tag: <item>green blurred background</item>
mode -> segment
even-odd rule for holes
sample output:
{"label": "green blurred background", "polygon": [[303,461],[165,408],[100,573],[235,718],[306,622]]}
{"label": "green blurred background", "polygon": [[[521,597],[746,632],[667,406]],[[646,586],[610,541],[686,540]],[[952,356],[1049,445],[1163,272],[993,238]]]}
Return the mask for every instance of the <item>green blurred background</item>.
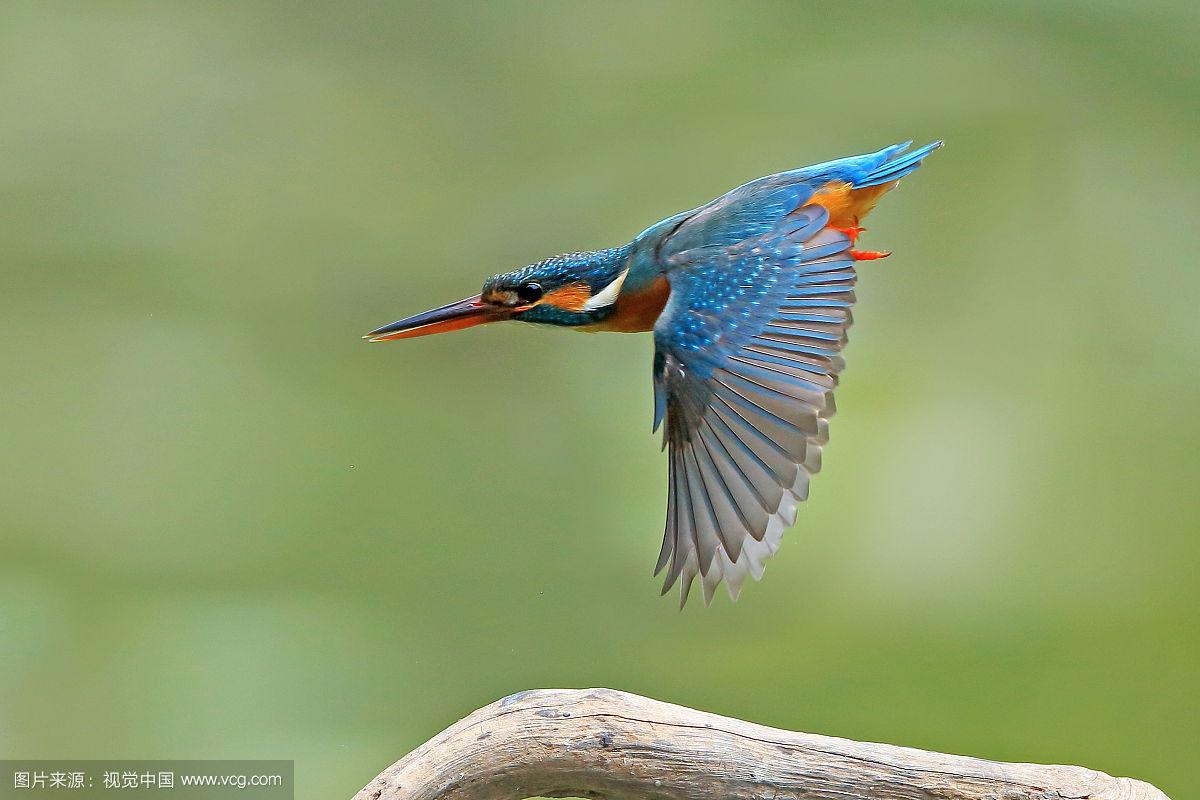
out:
{"label": "green blurred background", "polygon": [[[347,797],[395,758],[474,708],[520,688],[605,685],[782,727],[1010,760],[1076,763],[1152,781],[1177,798],[1199,793],[1200,497],[1199,151],[1200,16],[1194,3],[1017,3],[500,5],[7,3],[0,35],[3,425],[0,429],[0,750],[6,757],[295,758],[299,798]],[[762,174],[911,139],[948,141],[871,219],[865,246],[894,249],[893,259],[866,267],[826,469],[762,584],[680,613],[650,577],[665,508],[665,467],[651,423],[650,338],[541,331],[514,325],[383,347],[358,340],[367,329],[476,291],[485,276],[567,250],[622,244],[648,224]]]}

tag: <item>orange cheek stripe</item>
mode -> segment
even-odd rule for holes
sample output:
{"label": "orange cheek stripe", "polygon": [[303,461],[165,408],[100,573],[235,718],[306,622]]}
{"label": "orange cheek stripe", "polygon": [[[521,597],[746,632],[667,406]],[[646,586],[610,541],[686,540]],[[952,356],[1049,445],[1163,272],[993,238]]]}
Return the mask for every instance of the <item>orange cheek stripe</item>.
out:
{"label": "orange cheek stripe", "polygon": [[584,310],[584,306],[591,297],[591,291],[588,284],[581,282],[575,282],[559,288],[546,294],[539,303],[547,304],[573,312],[579,312]]}

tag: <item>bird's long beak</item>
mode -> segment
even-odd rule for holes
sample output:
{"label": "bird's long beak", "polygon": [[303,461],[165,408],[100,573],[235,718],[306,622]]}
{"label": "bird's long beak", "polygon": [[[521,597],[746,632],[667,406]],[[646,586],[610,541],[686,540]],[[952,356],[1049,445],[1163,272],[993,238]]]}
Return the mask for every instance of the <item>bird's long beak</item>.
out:
{"label": "bird's long beak", "polygon": [[477,295],[381,327],[362,337],[372,342],[378,342],[410,338],[458,330],[507,318],[509,315],[506,310],[483,302],[481,296]]}

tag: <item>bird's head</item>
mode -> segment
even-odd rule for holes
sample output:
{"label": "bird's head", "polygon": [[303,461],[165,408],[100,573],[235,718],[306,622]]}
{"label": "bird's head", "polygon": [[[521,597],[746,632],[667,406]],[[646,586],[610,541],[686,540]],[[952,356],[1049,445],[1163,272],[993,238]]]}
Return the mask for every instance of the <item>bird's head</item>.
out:
{"label": "bird's head", "polygon": [[410,338],[461,329],[495,321],[512,320],[560,326],[575,327],[598,323],[611,313],[625,278],[628,248],[615,248],[610,250],[565,254],[510,272],[491,277],[485,282],[480,294],[378,328],[363,337],[374,342]]}

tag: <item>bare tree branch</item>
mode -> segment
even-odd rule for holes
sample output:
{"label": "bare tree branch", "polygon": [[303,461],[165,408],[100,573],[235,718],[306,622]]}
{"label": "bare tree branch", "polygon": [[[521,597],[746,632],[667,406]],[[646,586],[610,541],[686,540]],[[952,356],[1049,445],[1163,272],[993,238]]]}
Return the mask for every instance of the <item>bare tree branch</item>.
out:
{"label": "bare tree branch", "polygon": [[540,796],[574,796],[636,800],[857,800],[1167,800],[1166,795],[1151,785],[1078,767],[1005,763],[770,728],[608,689],[536,690],[518,693],[478,710],[389,767],[356,795],[355,800],[506,800]]}

